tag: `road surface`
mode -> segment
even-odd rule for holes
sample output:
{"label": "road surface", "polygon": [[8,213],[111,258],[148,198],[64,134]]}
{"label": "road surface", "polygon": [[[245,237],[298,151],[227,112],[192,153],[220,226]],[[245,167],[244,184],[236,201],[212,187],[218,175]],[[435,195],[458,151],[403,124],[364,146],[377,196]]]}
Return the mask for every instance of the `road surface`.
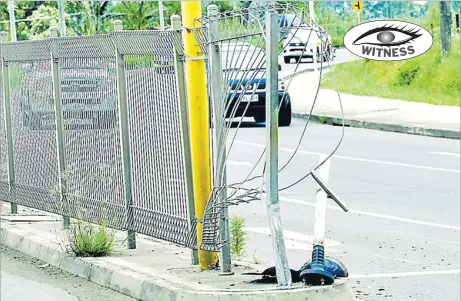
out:
{"label": "road surface", "polygon": [[71,275],[51,266],[47,266],[42,262],[0,245],[1,257],[1,301],[96,301],[136,301],[127,296],[120,294],[78,277]]}
{"label": "road surface", "polygon": [[[283,56],[279,56],[279,64],[281,65],[282,69],[280,73],[281,77],[292,75],[294,71],[298,72],[302,71],[306,69],[312,69],[314,65],[309,59],[303,59],[299,65],[297,63],[285,64],[283,60]],[[356,56],[344,48],[338,48],[336,51],[336,55],[333,61],[329,62],[323,62],[322,65],[324,68],[324,73],[329,71],[329,66],[331,66],[342,63],[354,60],[360,58]],[[316,66],[319,67],[320,63]]]}
{"label": "road surface", "polygon": [[[329,185],[351,209],[349,213],[343,212],[330,200],[327,215],[327,255],[339,258],[346,264],[351,276],[357,295],[368,301],[396,300],[403,301],[437,300],[454,301],[459,300],[460,280],[460,141],[400,134],[353,128],[346,128],[345,138],[339,150],[332,158]],[[315,182],[310,177],[295,186],[280,192],[281,212],[290,267],[298,269],[311,256],[315,197]],[[309,127],[296,155],[287,167],[279,174],[280,188],[285,187],[299,179],[318,163],[320,154],[328,154],[335,146],[342,132],[340,127],[313,124]],[[264,126],[250,122],[238,131],[228,163],[228,183],[241,182],[251,170],[264,148]],[[247,256],[252,260],[253,254],[264,262],[264,267],[274,263],[264,200],[229,208],[231,214],[245,217],[248,236]],[[304,126],[304,121],[295,120],[290,127],[280,128],[280,167],[284,165],[295,149]],[[258,187],[260,180],[249,183],[245,187]],[[262,162],[257,168],[259,175],[263,167]]]}

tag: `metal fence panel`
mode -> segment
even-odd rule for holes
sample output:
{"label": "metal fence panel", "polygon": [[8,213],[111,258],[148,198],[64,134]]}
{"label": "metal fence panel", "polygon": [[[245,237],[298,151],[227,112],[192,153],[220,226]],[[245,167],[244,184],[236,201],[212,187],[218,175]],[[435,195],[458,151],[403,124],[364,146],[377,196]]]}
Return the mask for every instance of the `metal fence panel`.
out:
{"label": "metal fence panel", "polygon": [[[124,31],[106,35],[50,39],[43,41],[9,43],[2,51],[10,66],[13,125],[13,148],[16,171],[15,194],[18,204],[97,223],[103,222],[112,228],[127,229],[127,210],[125,198],[119,112],[119,89],[117,71],[117,54],[123,58],[127,88],[126,95],[128,108],[133,210],[135,216],[132,230],[186,246],[191,224],[188,205],[191,186],[187,184],[186,166],[182,132],[183,128],[175,63],[176,56],[175,49],[181,55],[183,50],[177,31]],[[64,171],[60,174],[58,166],[56,135],[55,95],[60,95],[63,121],[64,153]],[[0,184],[0,197],[8,192],[8,176],[4,119],[2,114],[2,123],[0,127]],[[61,204],[59,177],[63,177],[64,198],[65,204]],[[59,68],[59,77],[53,80],[53,67]],[[54,88],[60,89],[60,93],[55,94]]]}
{"label": "metal fence panel", "polygon": [[[169,32],[145,31],[147,32],[122,32],[113,34],[120,54],[124,56],[127,84],[127,96],[130,125],[130,138],[132,167],[134,223],[135,231],[180,244],[185,244],[189,229],[184,163],[184,155],[182,149],[179,103],[174,62],[173,48],[177,34],[173,31]],[[161,41],[162,46],[157,47]]]}
{"label": "metal fence panel", "polygon": [[[39,117],[45,108],[49,108],[54,101],[51,77],[51,58],[47,41],[36,41],[29,44],[23,42],[8,44],[2,47],[4,59],[9,62],[10,90],[12,109],[13,146],[15,173],[15,183],[13,195],[18,204],[56,213],[61,211],[59,200],[54,193],[58,183],[58,174],[56,152],[56,140],[54,131],[46,130],[36,126],[40,122]],[[49,114],[54,114],[53,105]]]}
{"label": "metal fence panel", "polygon": [[[8,169],[7,146],[6,134],[6,130],[4,110],[3,86],[0,82],[0,86],[2,89],[0,92],[0,200],[7,200],[8,196],[9,188]],[[0,64],[2,64],[1,58],[2,58],[3,53],[1,50],[0,53]],[[1,49],[2,45],[0,43],[0,51]],[[4,78],[0,78],[1,82]]]}
{"label": "metal fence panel", "polygon": [[94,222],[105,223],[114,228],[126,229],[125,207],[118,113],[116,63],[115,48],[109,35],[58,39],[53,40],[54,57],[59,59],[63,116],[67,190],[65,194],[68,204],[64,214]]}

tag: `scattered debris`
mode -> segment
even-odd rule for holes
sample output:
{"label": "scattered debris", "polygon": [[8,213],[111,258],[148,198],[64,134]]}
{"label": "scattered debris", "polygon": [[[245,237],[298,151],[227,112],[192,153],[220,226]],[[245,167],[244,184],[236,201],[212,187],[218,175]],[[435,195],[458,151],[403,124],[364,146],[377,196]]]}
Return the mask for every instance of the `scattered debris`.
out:
{"label": "scattered debris", "polygon": [[51,265],[48,263],[47,263],[39,266],[37,267],[41,268],[45,268]]}
{"label": "scattered debris", "polygon": [[[273,266],[266,269],[262,272],[252,272],[242,273],[242,275],[257,275],[262,276],[262,278],[251,281],[250,283],[277,283],[276,270],[275,266]],[[290,269],[292,281],[294,283],[301,282],[300,274],[300,270],[296,270]]]}

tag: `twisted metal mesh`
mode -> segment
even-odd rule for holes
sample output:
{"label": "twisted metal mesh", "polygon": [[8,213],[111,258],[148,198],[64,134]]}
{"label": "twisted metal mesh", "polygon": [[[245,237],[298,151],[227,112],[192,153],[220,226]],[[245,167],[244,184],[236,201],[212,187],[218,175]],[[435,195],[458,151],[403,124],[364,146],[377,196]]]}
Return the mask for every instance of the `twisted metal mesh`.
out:
{"label": "twisted metal mesh", "polygon": [[[279,32],[280,36],[278,54],[282,54],[288,46],[298,46],[298,51],[305,55],[315,57],[312,53],[316,49],[309,49],[307,41],[317,37],[322,43],[317,50],[323,53],[327,46],[331,46],[325,39],[324,31],[311,20],[307,22],[303,19],[304,12],[295,5],[289,4],[266,3],[261,5],[255,5],[250,8],[221,13],[216,16],[208,16],[195,20],[196,26],[194,33],[201,49],[205,53],[208,63],[210,58],[209,47],[219,47],[221,55],[222,79],[220,87],[209,87],[209,89],[219,89],[221,93],[221,101],[226,104],[221,112],[216,112],[228,118],[240,118],[234,137],[228,137],[230,124],[223,127],[224,143],[229,138],[234,141],[241,123],[244,116],[253,117],[257,120],[265,121],[266,61],[265,17],[267,11],[279,11],[279,16],[294,15],[294,19],[289,20],[279,18]],[[219,230],[219,217],[222,210],[228,206],[251,202],[260,199],[263,192],[263,183],[256,188],[244,188],[244,184],[258,179],[263,180],[263,175],[250,177],[263,157],[263,152],[244,182],[230,184],[225,187],[214,187],[206,206],[203,222],[202,239],[200,249],[211,251],[219,251],[225,242],[221,240]],[[290,83],[286,84],[279,82],[279,109],[281,114],[285,104],[285,100],[290,98],[286,92]],[[208,28],[212,21],[219,26],[218,35],[211,37]],[[231,191],[223,202],[218,196],[227,187]],[[215,155],[225,162],[230,150]],[[194,236],[190,234],[188,244],[197,247],[197,242]],[[208,73],[208,80],[217,75]],[[290,159],[281,170],[292,160]]]}
{"label": "twisted metal mesh", "polygon": [[[124,39],[122,34],[115,34],[117,43],[124,56],[127,84],[127,96],[129,120],[132,172],[132,187],[134,220],[134,226],[136,231],[172,242],[184,245],[189,231],[189,220],[188,216],[184,161],[180,123],[180,115],[178,94],[175,71],[173,47],[175,43],[176,32],[147,32],[134,35],[135,38]],[[161,48],[151,46],[160,42],[164,43]]]}

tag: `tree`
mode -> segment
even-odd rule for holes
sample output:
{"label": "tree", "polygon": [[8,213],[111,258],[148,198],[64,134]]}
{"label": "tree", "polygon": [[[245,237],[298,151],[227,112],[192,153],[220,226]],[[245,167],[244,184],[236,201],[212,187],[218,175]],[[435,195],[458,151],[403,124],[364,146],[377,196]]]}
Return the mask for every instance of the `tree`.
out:
{"label": "tree", "polygon": [[40,5],[37,9],[33,11],[31,16],[27,17],[30,21],[30,35],[33,40],[37,38],[42,39],[47,37],[50,35],[49,31],[50,27],[58,27],[58,11],[56,7],[45,5]]}
{"label": "tree", "polygon": [[121,19],[123,22],[125,29],[140,30],[151,29],[158,26],[159,22],[159,10],[157,2],[145,1],[135,2],[123,1],[122,3],[113,7],[110,11],[117,13],[121,15]]}
{"label": "tree", "polygon": [[109,18],[108,10],[110,6],[110,1],[96,1],[92,2],[88,1],[83,4],[82,13],[83,13],[80,17],[75,19],[69,26],[74,33],[78,35],[87,35],[100,34],[109,33],[111,26]]}

